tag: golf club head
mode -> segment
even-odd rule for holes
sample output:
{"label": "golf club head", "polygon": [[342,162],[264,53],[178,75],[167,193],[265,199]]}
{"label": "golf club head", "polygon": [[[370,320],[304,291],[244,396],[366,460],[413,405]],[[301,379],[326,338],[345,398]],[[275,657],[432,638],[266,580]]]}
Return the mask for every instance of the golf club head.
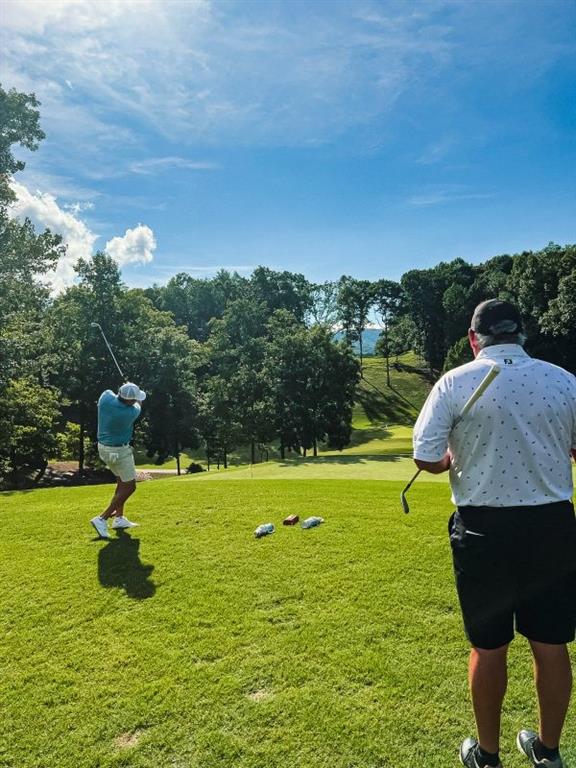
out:
{"label": "golf club head", "polygon": [[401,502],[404,513],[408,514],[409,512],[409,506],[404,491],[402,491],[400,495]]}

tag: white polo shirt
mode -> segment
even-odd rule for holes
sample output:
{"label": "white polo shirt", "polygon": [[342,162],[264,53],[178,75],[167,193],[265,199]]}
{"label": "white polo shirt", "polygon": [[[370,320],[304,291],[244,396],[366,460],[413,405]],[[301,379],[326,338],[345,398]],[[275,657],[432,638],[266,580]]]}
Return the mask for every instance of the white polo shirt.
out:
{"label": "white polo shirt", "polygon": [[[449,448],[453,458],[449,473],[453,502],[458,506],[530,506],[572,499],[573,491],[571,451],[576,448],[576,378],[560,367],[529,357],[522,347],[513,343],[487,347],[480,352],[474,361],[449,371],[435,384],[417,420],[413,433],[414,458],[431,462],[439,461]],[[464,418],[454,427],[456,417],[493,364],[498,364],[501,371]]]}

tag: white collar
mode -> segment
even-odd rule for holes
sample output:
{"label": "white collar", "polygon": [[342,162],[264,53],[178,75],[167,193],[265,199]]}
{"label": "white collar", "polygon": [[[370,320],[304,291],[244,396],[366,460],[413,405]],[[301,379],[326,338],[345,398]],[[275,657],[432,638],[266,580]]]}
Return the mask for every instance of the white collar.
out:
{"label": "white collar", "polygon": [[506,344],[493,345],[482,348],[475,359],[493,358],[530,357],[521,345],[508,343]]}

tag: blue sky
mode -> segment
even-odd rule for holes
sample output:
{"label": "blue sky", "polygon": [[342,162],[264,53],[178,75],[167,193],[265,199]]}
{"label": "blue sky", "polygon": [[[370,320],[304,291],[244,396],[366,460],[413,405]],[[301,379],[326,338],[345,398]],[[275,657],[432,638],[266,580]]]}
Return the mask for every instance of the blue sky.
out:
{"label": "blue sky", "polygon": [[46,138],[37,153],[21,153],[28,166],[15,180],[18,201],[13,212],[64,234],[70,250],[53,281],[58,289],[72,282],[72,261],[101,248],[115,256],[129,285],[163,283],[179,270],[207,278],[223,267],[247,274],[257,265],[300,272],[318,282],[349,274],[365,279],[398,278],[406,271],[459,257],[478,263],[496,254],[576,241],[576,4],[571,0],[464,0],[405,2],[350,0],[202,0],[183,2],[152,0],[46,0],[42,3],[8,0],[1,11],[2,85],[38,95]]}

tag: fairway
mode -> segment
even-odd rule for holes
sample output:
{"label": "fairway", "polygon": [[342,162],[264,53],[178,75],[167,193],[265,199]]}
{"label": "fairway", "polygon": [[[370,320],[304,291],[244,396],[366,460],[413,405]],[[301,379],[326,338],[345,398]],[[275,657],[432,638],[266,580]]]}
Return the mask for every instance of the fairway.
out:
{"label": "fairway", "polygon": [[[404,516],[398,503],[403,482],[296,479],[236,481],[231,471],[226,482],[206,482],[208,475],[143,483],[128,510],[142,526],[109,542],[95,540],[87,520],[104,505],[110,486],[47,490],[1,495],[3,532],[0,554],[2,644],[0,654],[3,717],[0,722],[0,767],[5,768],[223,768],[407,768],[456,766],[459,740],[474,731],[466,687],[467,648],[461,627],[449,560],[446,524],[451,508],[446,485],[419,481],[410,492],[412,515]],[[518,638],[511,649],[511,677],[504,711],[502,757],[507,768],[525,765],[512,744],[517,729],[536,724],[534,695],[527,685],[531,671],[525,642]],[[285,528],[280,523],[287,514],[322,515],[327,522],[315,529]],[[567,766],[576,765],[573,705],[564,740]],[[257,541],[251,536],[257,524],[272,521],[277,525],[276,534]]]}
{"label": "fairway", "polygon": [[[251,466],[241,466],[223,470],[213,469],[209,472],[194,474],[182,480],[195,482],[244,479],[249,480],[267,479],[272,480],[290,479],[319,480],[397,480],[406,483],[408,478],[414,473],[414,462],[405,456],[384,455],[344,454],[279,460]],[[431,475],[429,482],[447,484],[447,475]],[[446,498],[450,496],[446,486]]]}

